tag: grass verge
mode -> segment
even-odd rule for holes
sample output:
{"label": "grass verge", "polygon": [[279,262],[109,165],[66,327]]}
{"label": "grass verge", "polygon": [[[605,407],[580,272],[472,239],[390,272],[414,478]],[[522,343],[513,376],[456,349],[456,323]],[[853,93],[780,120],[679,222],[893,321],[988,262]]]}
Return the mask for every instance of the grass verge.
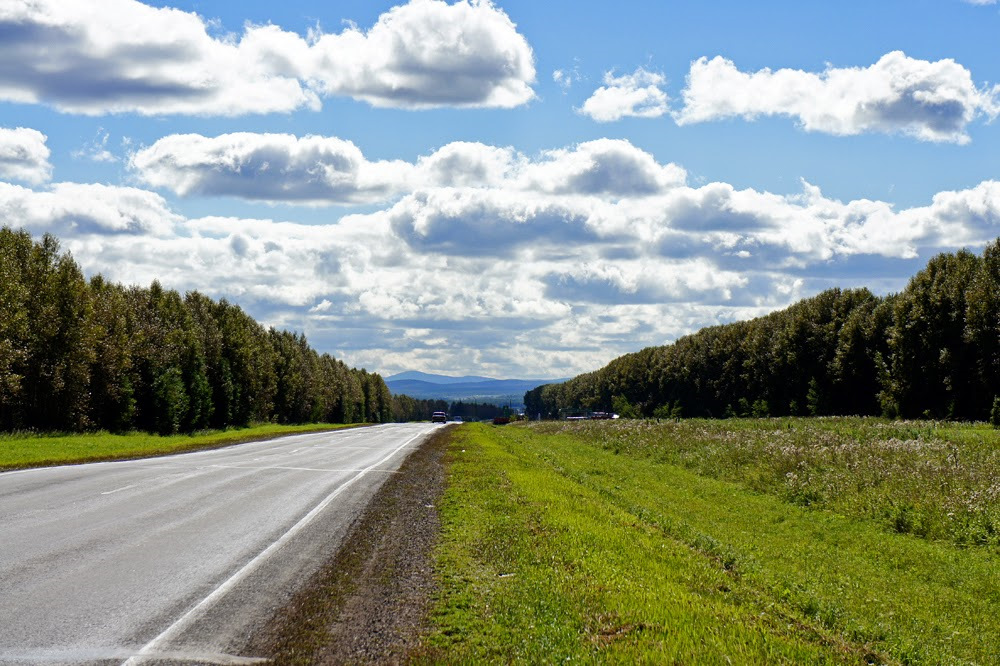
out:
{"label": "grass verge", "polygon": [[645,456],[619,455],[590,438],[523,427],[493,428],[471,424],[457,432],[450,451],[447,492],[442,505],[442,541],[435,556],[441,588],[423,661],[486,662],[729,663],[1000,663],[1000,558],[989,549],[970,548],[888,532],[874,521],[806,507]]}
{"label": "grass verge", "polygon": [[201,449],[214,448],[286,435],[331,430],[354,426],[347,425],[321,424],[289,425],[265,424],[250,427],[202,432],[188,435],[163,436],[147,433],[112,434],[105,432],[78,434],[0,434],[0,471],[67,464],[141,458]]}
{"label": "grass verge", "polygon": [[960,545],[992,548],[1000,554],[1000,431],[982,423],[892,421],[868,418],[837,417],[823,418],[737,419],[715,420],[694,419],[678,421],[622,420],[611,422],[553,422],[532,424],[532,429],[551,434],[565,433],[632,458],[646,458],[683,467],[703,476],[734,482],[748,489],[775,496],[792,503],[877,522],[890,531],[915,535],[930,540],[948,540]]}

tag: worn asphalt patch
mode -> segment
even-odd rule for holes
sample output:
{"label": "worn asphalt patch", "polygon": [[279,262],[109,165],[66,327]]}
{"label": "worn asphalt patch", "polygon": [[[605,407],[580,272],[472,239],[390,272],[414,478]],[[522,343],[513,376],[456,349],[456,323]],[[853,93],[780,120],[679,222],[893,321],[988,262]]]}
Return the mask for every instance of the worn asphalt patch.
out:
{"label": "worn asphalt patch", "polygon": [[380,488],[363,515],[355,522],[333,559],[321,568],[273,619],[265,630],[252,637],[245,653],[272,659],[277,664],[403,663],[419,645],[419,637],[426,623],[434,581],[431,556],[441,528],[437,507],[444,490],[444,457],[452,427],[431,435]]}

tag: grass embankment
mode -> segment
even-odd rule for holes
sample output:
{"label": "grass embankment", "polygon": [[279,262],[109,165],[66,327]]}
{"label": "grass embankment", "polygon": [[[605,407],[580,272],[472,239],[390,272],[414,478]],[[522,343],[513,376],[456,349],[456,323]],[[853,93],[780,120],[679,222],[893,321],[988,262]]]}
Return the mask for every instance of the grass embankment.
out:
{"label": "grass embankment", "polygon": [[290,425],[265,424],[249,427],[199,432],[194,434],[165,436],[137,432],[122,434],[100,432],[81,434],[0,434],[0,471],[33,467],[149,457],[202,449],[213,448],[285,435],[332,430],[353,426],[348,425],[320,424]]}
{"label": "grass embankment", "polygon": [[[1000,556],[992,546],[969,547],[892,531],[883,520],[860,513],[837,514],[818,501],[807,507],[757,475],[685,464],[668,442],[671,425],[594,423],[500,428],[472,425],[455,433],[447,493],[442,506],[443,539],[436,558],[442,586],[424,659],[454,662],[563,661],[718,663],[1000,663]],[[719,428],[703,441],[727,449],[726,432],[774,429],[777,423],[682,424],[686,428]],[[799,421],[791,423],[816,435],[858,427],[857,421]],[[768,465],[745,451],[747,471]],[[961,458],[974,442],[954,442]]]}

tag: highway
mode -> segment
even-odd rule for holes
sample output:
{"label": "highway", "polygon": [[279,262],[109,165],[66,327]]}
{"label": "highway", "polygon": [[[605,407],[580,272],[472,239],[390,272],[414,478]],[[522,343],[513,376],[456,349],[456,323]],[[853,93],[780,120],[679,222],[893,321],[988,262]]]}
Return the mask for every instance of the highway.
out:
{"label": "highway", "polygon": [[383,481],[398,468],[408,452],[438,427],[430,424],[390,424],[372,427],[294,436],[206,451],[133,461],[67,466],[0,473],[0,664],[125,664],[154,663],[253,664],[262,660],[241,652],[251,636],[309,575],[327,559]]}

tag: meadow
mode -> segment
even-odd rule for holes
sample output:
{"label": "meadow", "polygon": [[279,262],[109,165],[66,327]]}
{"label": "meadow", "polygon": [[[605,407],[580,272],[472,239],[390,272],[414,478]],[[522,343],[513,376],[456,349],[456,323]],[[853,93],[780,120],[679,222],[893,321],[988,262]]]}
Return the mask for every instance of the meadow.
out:
{"label": "meadow", "polygon": [[475,424],[458,429],[451,444],[447,491],[441,507],[443,534],[435,559],[440,591],[420,660],[457,662],[748,663],[807,663],[1000,664],[1000,556],[995,538],[997,433],[981,426],[939,423],[898,423],[859,419],[748,419],[718,421],[537,423],[499,428]]}
{"label": "meadow", "polygon": [[680,466],[702,475],[737,483],[751,490],[774,495],[793,503],[873,520],[892,531],[965,545],[1000,546],[1000,431],[985,424],[833,417],[807,418],[653,421],[621,420],[610,422],[554,422],[537,425],[539,433],[568,432],[616,453]]}
{"label": "meadow", "polygon": [[223,446],[285,435],[352,427],[347,425],[316,424],[294,425],[260,424],[244,428],[233,428],[165,436],[142,432],[114,434],[103,431],[88,433],[41,433],[19,432],[0,434],[0,471],[32,467],[148,457]]}

